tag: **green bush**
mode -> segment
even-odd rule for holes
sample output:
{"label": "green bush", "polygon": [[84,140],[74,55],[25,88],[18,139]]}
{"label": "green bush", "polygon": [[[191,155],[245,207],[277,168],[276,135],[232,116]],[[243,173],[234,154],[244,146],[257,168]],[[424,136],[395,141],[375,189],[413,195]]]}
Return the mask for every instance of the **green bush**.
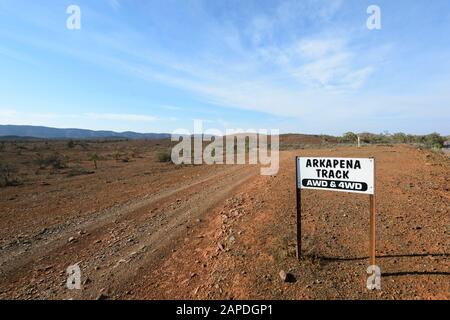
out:
{"label": "green bush", "polygon": [[392,138],[392,142],[397,143],[407,143],[408,141],[408,136],[404,133],[401,132],[393,134],[391,138]]}
{"label": "green bush", "polygon": [[380,134],[366,133],[362,133],[360,134],[359,134],[361,142],[363,143],[372,144],[380,144],[391,143],[392,141],[392,136],[391,136],[387,134]]}
{"label": "green bush", "polygon": [[[416,135],[406,134],[401,132],[390,135],[389,133],[376,134],[364,132],[358,134],[362,143],[373,144],[380,144],[403,143],[418,144],[430,148],[442,148],[446,138],[437,133],[434,133],[426,135]],[[353,142],[358,138],[355,133],[349,132],[339,138],[339,141],[344,143]]]}
{"label": "green bush", "polygon": [[61,169],[66,168],[66,159],[61,155],[57,153],[56,153],[45,156],[38,154],[36,160],[35,158],[35,162],[39,167],[39,169],[44,169],[50,166],[54,169]]}
{"label": "green bush", "polygon": [[431,133],[433,134],[426,135],[424,138],[425,145],[428,147],[437,148],[439,149],[442,148],[444,143],[446,139],[439,134],[437,133]]}
{"label": "green bush", "polygon": [[172,161],[171,156],[171,152],[168,150],[164,151],[162,151],[158,152],[157,157],[159,162],[170,162]]}
{"label": "green bush", "polygon": [[341,142],[348,143],[353,143],[357,142],[358,137],[357,136],[355,133],[351,132],[348,132],[344,134],[341,139]]}
{"label": "green bush", "polygon": [[21,184],[19,180],[15,175],[16,171],[15,169],[8,165],[2,164],[0,164],[0,187],[15,186],[19,185]]}

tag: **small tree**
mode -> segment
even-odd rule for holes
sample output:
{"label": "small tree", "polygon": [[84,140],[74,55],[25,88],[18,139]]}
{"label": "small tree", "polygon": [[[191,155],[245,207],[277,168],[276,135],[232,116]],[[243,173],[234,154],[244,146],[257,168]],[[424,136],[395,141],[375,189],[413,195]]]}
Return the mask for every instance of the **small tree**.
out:
{"label": "small tree", "polygon": [[426,145],[426,146],[439,149],[442,148],[445,141],[445,138],[440,135],[441,134],[436,133],[432,133],[432,134],[427,135],[424,137],[424,141]]}
{"label": "small tree", "polygon": [[75,146],[75,144],[73,140],[69,140],[67,144],[67,146],[69,149],[73,149]]}
{"label": "small tree", "polygon": [[90,161],[92,161],[94,165],[95,169],[98,169],[97,162],[99,160],[99,156],[96,154],[94,154],[90,156]]}
{"label": "small tree", "polygon": [[343,135],[342,140],[343,142],[352,143],[356,142],[358,138],[356,134],[352,132],[348,132]]}

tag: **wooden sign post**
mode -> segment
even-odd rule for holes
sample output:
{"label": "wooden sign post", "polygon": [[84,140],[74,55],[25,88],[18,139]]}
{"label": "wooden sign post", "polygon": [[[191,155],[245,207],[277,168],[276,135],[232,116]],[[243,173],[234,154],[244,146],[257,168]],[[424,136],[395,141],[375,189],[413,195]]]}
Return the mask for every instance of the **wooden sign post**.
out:
{"label": "wooden sign post", "polygon": [[302,208],[301,189],[307,189],[324,190],[355,193],[368,194],[370,202],[370,229],[369,233],[370,243],[369,249],[370,265],[375,266],[376,248],[376,220],[375,175],[375,158],[334,158],[312,157],[296,157],[296,205],[297,227],[297,258],[301,259],[301,214]]}
{"label": "wooden sign post", "polygon": [[301,203],[301,188],[298,187],[298,183],[299,169],[297,163],[299,162],[297,161],[298,157],[296,159],[296,219],[297,231],[296,229],[297,239],[296,254],[298,259],[300,260],[301,254],[301,212],[302,208]]}
{"label": "wooden sign post", "polygon": [[376,181],[375,176],[375,159],[373,159],[374,184],[373,192],[374,193],[369,195],[370,201],[370,251],[369,255],[370,259],[370,265],[374,266],[375,264],[376,266],[376,207],[375,186]]}

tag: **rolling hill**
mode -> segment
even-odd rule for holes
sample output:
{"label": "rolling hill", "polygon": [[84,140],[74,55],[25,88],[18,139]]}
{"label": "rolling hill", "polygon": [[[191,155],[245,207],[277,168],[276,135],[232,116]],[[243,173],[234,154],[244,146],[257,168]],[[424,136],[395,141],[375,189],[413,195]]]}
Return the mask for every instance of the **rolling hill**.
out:
{"label": "rolling hill", "polygon": [[49,139],[85,139],[114,138],[133,139],[131,140],[140,139],[160,139],[169,138],[171,134],[163,133],[140,133],[128,131],[126,132],[102,131],[98,131],[82,129],[66,128],[68,129],[55,128],[40,126],[18,125],[0,125],[0,137],[19,137]]}

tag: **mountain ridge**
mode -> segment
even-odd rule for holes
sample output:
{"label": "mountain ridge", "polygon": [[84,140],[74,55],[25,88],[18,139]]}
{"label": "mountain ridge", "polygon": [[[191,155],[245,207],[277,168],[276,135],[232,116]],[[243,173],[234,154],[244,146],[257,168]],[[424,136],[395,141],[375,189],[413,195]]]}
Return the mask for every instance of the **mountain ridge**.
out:
{"label": "mountain ridge", "polygon": [[58,128],[42,126],[20,125],[0,125],[0,137],[16,137],[29,138],[52,139],[90,139],[113,138],[120,138],[136,140],[141,139],[147,139],[152,140],[168,138],[172,135],[166,133],[141,133],[130,131],[120,132],[105,130],[95,130],[72,128]]}

